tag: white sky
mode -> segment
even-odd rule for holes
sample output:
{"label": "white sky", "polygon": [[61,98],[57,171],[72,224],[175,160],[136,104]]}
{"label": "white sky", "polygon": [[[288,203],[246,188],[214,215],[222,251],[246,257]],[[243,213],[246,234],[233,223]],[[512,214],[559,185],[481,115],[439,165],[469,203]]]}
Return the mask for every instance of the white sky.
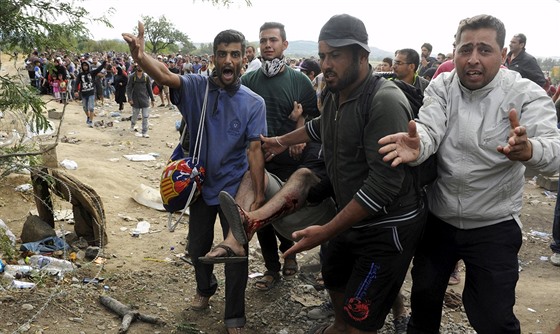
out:
{"label": "white sky", "polygon": [[114,28],[110,29],[97,25],[91,25],[91,32],[95,40],[121,38],[121,32],[131,32],[143,14],[158,18],[163,15],[195,43],[211,43],[218,32],[227,29],[240,30],[250,42],[257,41],[260,26],[267,21],[282,22],[286,27],[288,41],[305,40],[316,41],[321,27],[332,15],[345,13],[358,17],[365,23],[369,36],[369,45],[388,51],[404,48],[420,49],[423,42],[430,42],[433,46],[433,56],[440,52],[447,53],[452,51],[453,36],[461,19],[479,14],[491,14],[502,20],[506,27],[506,48],[513,34],[522,33],[527,34],[527,52],[537,57],[560,56],[560,45],[557,38],[560,24],[560,0],[474,0],[457,2],[453,0],[387,0],[383,1],[359,0],[252,0],[252,7],[247,7],[244,0],[238,0],[229,8],[211,5],[200,0],[170,1],[137,0],[129,1],[86,0],[80,4],[94,15],[98,15],[112,6],[116,11],[110,18]]}

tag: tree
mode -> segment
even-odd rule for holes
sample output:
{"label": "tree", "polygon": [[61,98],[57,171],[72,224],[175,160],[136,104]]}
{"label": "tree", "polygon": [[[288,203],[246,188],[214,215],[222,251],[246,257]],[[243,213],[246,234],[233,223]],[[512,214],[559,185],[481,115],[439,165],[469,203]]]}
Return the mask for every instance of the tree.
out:
{"label": "tree", "polygon": [[[162,16],[157,20],[150,16],[141,16],[145,26],[145,33],[146,47],[151,49],[151,53],[156,54],[168,49],[169,47],[174,46],[178,49],[176,43],[180,44],[188,48],[196,49],[190,41],[187,35],[176,29],[174,25],[164,16]],[[135,28],[135,33],[137,33],[137,28]]]}
{"label": "tree", "polygon": [[[20,51],[26,55],[35,48],[39,50],[75,50],[80,44],[101,48],[104,52],[108,48],[116,50],[118,46],[106,41],[97,42],[91,41],[87,23],[94,21],[112,27],[107,17],[114,13],[114,8],[109,8],[105,14],[98,18],[91,17],[88,11],[79,5],[80,0],[0,0],[0,57],[3,50]],[[42,153],[34,149],[23,140],[29,131],[37,133],[49,129],[50,125],[44,115],[47,106],[33,87],[29,85],[26,79],[18,75],[12,76],[0,74],[0,123],[2,130],[13,129],[14,144],[9,147],[0,147],[0,175],[8,175],[18,163],[28,164],[37,159],[33,158]],[[160,38],[158,30],[153,31],[152,45],[156,53],[161,46],[174,50],[180,49],[189,52],[196,49],[184,34],[174,29],[173,25],[167,22],[167,32]],[[199,0],[203,2],[210,2],[214,5],[228,6],[237,0]],[[156,27],[155,21],[147,27]],[[247,5],[251,5],[250,0],[244,0]],[[176,43],[182,44],[172,47]]]}
{"label": "tree", "polygon": [[[68,48],[70,37],[76,37],[87,35],[86,22],[90,20],[100,22],[110,27],[113,27],[105,16],[98,18],[88,18],[89,12],[82,7],[75,6],[73,1],[16,0],[0,0],[0,44],[0,48],[7,49],[18,47],[24,50],[30,50],[35,47],[40,48]],[[115,11],[111,7],[106,14],[111,14]]]}
{"label": "tree", "polygon": [[213,54],[213,43],[209,43],[205,44],[206,43],[201,43],[198,49],[197,55],[201,55],[201,56],[205,54]]}
{"label": "tree", "polygon": [[[21,0],[0,0],[0,50],[22,50],[26,54],[35,47],[41,50],[52,49],[69,49],[73,41],[88,35],[87,22],[92,21],[102,22],[111,28],[109,21],[103,16],[99,18],[91,18],[88,11],[79,6],[75,6],[75,1]],[[13,142],[10,146],[0,147],[0,173],[4,175],[10,173],[23,158],[29,158],[23,163],[29,163],[34,155],[38,155],[42,152],[30,152],[32,143],[26,145],[27,130],[36,133],[48,129],[50,125],[43,114],[46,110],[46,105],[34,88],[29,85],[26,80],[17,75],[11,76],[6,74],[0,76],[0,112],[2,116],[0,122],[6,125],[3,129],[11,128]]]}

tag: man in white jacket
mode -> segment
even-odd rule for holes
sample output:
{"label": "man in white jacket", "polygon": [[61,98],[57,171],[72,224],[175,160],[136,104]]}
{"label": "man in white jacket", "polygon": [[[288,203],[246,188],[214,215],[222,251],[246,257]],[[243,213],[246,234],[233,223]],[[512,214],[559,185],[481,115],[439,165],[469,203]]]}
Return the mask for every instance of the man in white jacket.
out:
{"label": "man in white jacket", "polygon": [[467,267],[463,301],[470,323],[478,333],[520,333],[520,324],[513,311],[515,300],[515,287],[518,280],[518,253],[522,240],[519,214],[521,210],[525,167],[546,174],[555,174],[560,164],[560,137],[556,124],[555,107],[543,89],[531,81],[523,78],[516,72],[500,68],[508,50],[504,48],[505,28],[501,21],[489,15],[479,15],[461,21],[456,35],[455,70],[442,74],[432,81],[425,91],[424,104],[420,111],[418,120],[409,122],[409,132],[389,135],[379,141],[383,146],[379,152],[394,166],[404,163],[419,164],[432,154],[438,154],[438,176],[428,193],[430,211],[424,236],[414,258],[412,271],[413,285],[411,295],[412,316],[408,326],[408,333],[439,333],[442,304],[449,276],[458,260],[462,259]]}

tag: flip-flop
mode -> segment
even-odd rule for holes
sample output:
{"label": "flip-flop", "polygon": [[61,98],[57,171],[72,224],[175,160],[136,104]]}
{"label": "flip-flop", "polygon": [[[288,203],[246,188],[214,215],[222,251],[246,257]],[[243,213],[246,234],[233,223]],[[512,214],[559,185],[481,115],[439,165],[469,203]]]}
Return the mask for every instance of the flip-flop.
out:
{"label": "flip-flop", "polygon": [[239,212],[239,208],[234,199],[230,194],[222,190],[219,195],[219,200],[222,211],[225,216],[234,237],[240,244],[245,245],[248,243],[248,238],[243,225],[242,219]]}
{"label": "flip-flop", "polygon": [[282,272],[283,276],[288,277],[293,276],[297,273],[299,269],[298,264],[294,256],[289,258],[285,258],[284,260],[284,264],[282,270]]}
{"label": "flip-flop", "polygon": [[214,249],[219,248],[223,248],[226,252],[226,256],[212,257],[204,256],[206,257],[199,257],[198,260],[203,263],[207,264],[228,263],[237,263],[249,260],[247,256],[239,256],[228,246],[222,244],[218,244]]}
{"label": "flip-flop", "polygon": [[[280,276],[279,273],[271,271],[266,271],[262,277],[258,280],[255,283],[255,287],[257,290],[264,291],[268,291],[272,289],[278,282],[280,280]],[[272,280],[267,280],[266,277],[272,277]]]}

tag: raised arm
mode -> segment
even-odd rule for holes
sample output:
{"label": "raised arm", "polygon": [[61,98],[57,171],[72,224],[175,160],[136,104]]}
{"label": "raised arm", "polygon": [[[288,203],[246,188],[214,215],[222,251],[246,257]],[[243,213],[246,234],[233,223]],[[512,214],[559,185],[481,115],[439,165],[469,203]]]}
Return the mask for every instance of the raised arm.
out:
{"label": "raised arm", "polygon": [[145,53],[144,26],[142,22],[138,22],[138,36],[128,33],[123,33],[122,35],[124,40],[128,43],[131,55],[136,63],[152,78],[158,83],[173,88],[180,88],[180,79],[178,75],[169,71],[167,67],[162,63]]}

